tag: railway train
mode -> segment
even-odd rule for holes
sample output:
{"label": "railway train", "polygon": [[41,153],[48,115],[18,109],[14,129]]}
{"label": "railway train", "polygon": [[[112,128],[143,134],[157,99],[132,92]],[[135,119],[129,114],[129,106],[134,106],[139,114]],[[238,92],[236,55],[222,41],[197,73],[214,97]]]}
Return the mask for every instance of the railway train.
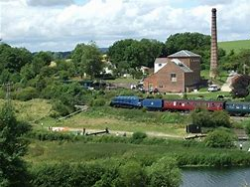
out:
{"label": "railway train", "polygon": [[145,108],[148,110],[170,111],[190,111],[200,107],[201,108],[207,109],[209,111],[218,111],[223,110],[227,111],[230,115],[238,115],[242,116],[250,114],[250,102],[246,102],[226,101],[216,101],[194,100],[189,100],[173,99],[169,100],[163,99],[142,99],[136,96],[117,96],[111,100],[110,106],[115,107],[137,108]]}

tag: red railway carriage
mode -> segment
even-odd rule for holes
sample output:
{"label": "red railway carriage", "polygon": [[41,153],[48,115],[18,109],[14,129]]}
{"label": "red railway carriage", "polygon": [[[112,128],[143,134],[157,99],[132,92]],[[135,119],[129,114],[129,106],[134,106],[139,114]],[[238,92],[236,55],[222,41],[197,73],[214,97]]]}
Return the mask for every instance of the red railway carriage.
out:
{"label": "red railway carriage", "polygon": [[193,110],[198,107],[208,109],[206,110],[212,111],[223,110],[224,102],[222,101],[211,101],[193,100],[164,100],[163,106],[163,110],[178,111],[188,111]]}

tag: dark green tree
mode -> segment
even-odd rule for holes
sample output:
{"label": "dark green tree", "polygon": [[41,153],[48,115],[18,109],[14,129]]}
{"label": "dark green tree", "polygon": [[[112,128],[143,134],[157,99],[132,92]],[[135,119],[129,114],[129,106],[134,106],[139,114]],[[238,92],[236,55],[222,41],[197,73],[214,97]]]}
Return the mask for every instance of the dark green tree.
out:
{"label": "dark green tree", "polygon": [[27,151],[27,147],[28,143],[23,136],[31,129],[30,125],[24,122],[17,121],[17,120],[14,114],[14,110],[8,101],[1,110],[0,115],[0,187],[19,187],[28,186],[28,175],[26,163],[22,160],[22,156],[24,156]]}
{"label": "dark green tree", "polygon": [[0,73],[5,69],[12,73],[15,72],[20,72],[21,69],[25,64],[30,63],[31,63],[32,59],[32,55],[29,51],[24,48],[13,48],[10,46],[6,44],[0,44]]}
{"label": "dark green tree", "polygon": [[116,67],[117,72],[116,73],[118,76],[125,73],[129,73],[133,75],[136,75],[141,66],[144,66],[153,67],[155,59],[155,58],[163,56],[167,55],[166,54],[166,49],[164,43],[155,40],[143,39],[140,41],[129,39],[118,41],[113,44],[113,45],[109,47],[108,55],[112,64]]}
{"label": "dark green tree", "polygon": [[77,72],[79,73],[82,78],[84,74],[85,73],[91,77],[92,79],[99,75],[101,72],[103,68],[103,64],[101,61],[101,53],[97,47],[93,42],[92,44],[88,45],[82,44],[78,44],[74,50],[72,54],[72,57],[73,61],[76,65]]}

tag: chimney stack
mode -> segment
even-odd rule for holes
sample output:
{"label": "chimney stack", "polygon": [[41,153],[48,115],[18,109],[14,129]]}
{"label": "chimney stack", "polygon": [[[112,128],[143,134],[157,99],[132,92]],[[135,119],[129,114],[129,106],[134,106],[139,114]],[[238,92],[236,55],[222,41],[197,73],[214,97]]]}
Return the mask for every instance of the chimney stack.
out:
{"label": "chimney stack", "polygon": [[210,69],[210,78],[213,79],[218,75],[218,55],[217,38],[217,32],[216,15],[216,10],[214,7],[212,10],[212,16],[211,39],[211,52]]}

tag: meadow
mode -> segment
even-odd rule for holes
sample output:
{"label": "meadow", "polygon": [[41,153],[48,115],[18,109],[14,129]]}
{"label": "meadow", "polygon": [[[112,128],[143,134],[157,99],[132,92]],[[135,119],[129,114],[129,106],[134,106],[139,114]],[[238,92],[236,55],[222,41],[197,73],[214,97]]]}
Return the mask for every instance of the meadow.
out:
{"label": "meadow", "polygon": [[227,54],[232,50],[234,50],[234,52],[238,53],[240,50],[245,49],[250,49],[250,40],[241,40],[237,41],[233,41],[219,42],[218,44],[219,48],[221,48],[225,50]]}

